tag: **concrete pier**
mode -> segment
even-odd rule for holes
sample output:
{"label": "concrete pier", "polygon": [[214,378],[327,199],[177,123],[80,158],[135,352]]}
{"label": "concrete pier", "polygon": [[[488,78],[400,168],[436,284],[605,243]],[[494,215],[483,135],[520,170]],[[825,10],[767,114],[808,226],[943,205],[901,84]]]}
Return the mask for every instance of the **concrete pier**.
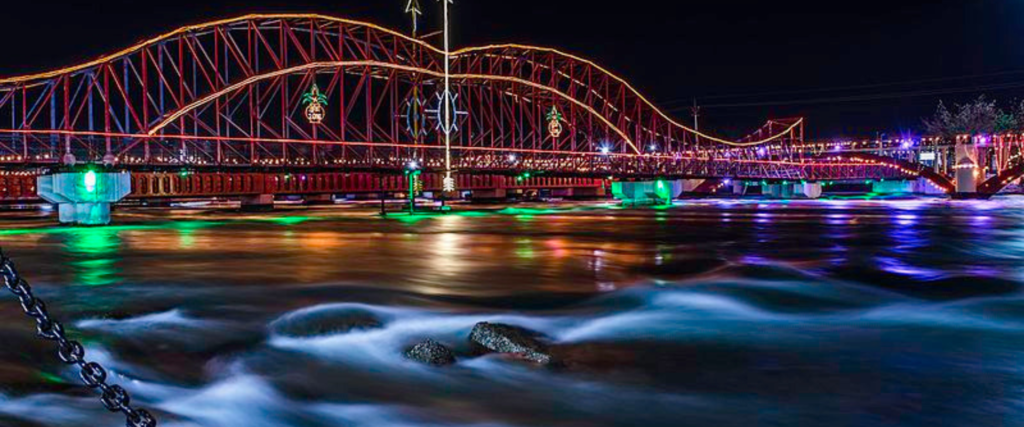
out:
{"label": "concrete pier", "polygon": [[879,194],[907,194],[930,195],[943,195],[946,193],[940,188],[936,187],[923,178],[913,180],[898,180],[872,181],[872,192]]}
{"label": "concrete pier", "polygon": [[309,195],[303,196],[303,201],[305,205],[315,206],[322,205],[334,205],[334,198],[332,194],[316,194],[314,195]]}
{"label": "concrete pier", "polygon": [[474,190],[471,192],[470,199],[476,201],[501,201],[507,199],[508,193],[506,189],[500,188],[501,189],[481,190]]}
{"label": "concrete pier", "polygon": [[95,225],[105,225],[111,222],[111,204],[120,201],[131,192],[131,176],[127,173],[118,173],[85,171],[38,176],[37,181],[37,192],[41,198],[58,206],[59,220],[62,224]]}
{"label": "concrete pier", "polygon": [[251,212],[264,212],[273,210],[275,198],[273,194],[263,194],[259,195],[242,197],[241,202],[241,207],[242,211]]}
{"label": "concrete pier", "polygon": [[821,183],[799,182],[795,183],[761,184],[762,195],[769,197],[783,199],[817,199],[821,197],[823,192]]}
{"label": "concrete pier", "polygon": [[666,205],[671,203],[672,199],[682,192],[682,188],[683,184],[682,180],[676,181],[658,180],[656,181],[616,182],[612,183],[612,192],[615,198],[622,201],[622,204],[626,206],[645,206]]}

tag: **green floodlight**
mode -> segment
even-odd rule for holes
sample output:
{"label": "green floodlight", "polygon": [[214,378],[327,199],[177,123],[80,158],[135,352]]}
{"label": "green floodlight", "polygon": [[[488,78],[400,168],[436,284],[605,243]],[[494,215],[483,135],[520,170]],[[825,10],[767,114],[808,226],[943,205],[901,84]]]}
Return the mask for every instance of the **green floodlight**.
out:
{"label": "green floodlight", "polygon": [[87,193],[94,193],[96,190],[98,178],[96,172],[92,170],[88,170],[83,177],[83,184],[85,189]]}

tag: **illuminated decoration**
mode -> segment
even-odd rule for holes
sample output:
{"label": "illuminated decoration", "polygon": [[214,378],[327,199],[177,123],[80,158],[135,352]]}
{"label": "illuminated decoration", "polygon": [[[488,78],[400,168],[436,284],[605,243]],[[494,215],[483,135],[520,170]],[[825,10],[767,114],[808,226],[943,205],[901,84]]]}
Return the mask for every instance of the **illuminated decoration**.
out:
{"label": "illuminated decoration", "polygon": [[549,133],[552,137],[557,139],[562,135],[563,131],[563,127],[561,122],[563,121],[563,116],[558,110],[556,106],[552,106],[551,110],[548,112],[547,117],[548,124],[547,128]]}
{"label": "illuminated decoration", "polygon": [[83,176],[83,185],[86,192],[91,194],[96,192],[97,180],[97,175],[95,171],[89,169]]}
{"label": "illuminated decoration", "polygon": [[417,140],[428,135],[426,102],[422,98],[419,93],[419,87],[413,89],[413,94],[405,102],[403,119],[405,119],[406,129],[408,134]]}
{"label": "illuminated decoration", "polygon": [[426,112],[434,115],[437,124],[435,128],[443,133],[447,136],[451,134],[459,131],[458,121],[458,117],[468,115],[467,112],[458,110],[457,105],[458,94],[447,91],[437,94],[437,107]]}
{"label": "illuminated decoration", "polygon": [[411,16],[413,28],[412,31],[412,36],[416,37],[418,30],[418,19],[422,14],[422,9],[420,5],[419,0],[409,0],[405,9],[405,13],[409,14]]}
{"label": "illuminated decoration", "polygon": [[328,104],[327,96],[321,93],[315,82],[311,87],[310,91],[303,95],[302,101],[304,106],[306,104],[305,115],[310,124],[316,125],[321,124],[326,115],[326,111],[325,108]]}

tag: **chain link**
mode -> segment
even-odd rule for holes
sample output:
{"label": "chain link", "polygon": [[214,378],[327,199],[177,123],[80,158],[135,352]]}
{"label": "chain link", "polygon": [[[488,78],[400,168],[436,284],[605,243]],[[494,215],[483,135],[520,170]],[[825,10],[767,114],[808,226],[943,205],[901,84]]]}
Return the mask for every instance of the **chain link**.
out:
{"label": "chain link", "polygon": [[132,407],[129,393],[121,386],[107,384],[107,371],[98,363],[85,361],[84,347],[78,342],[67,338],[62,324],[50,318],[45,303],[34,295],[31,287],[18,273],[12,261],[0,249],[0,275],[6,288],[19,299],[24,313],[36,321],[37,333],[40,337],[57,343],[59,359],[66,364],[79,366],[81,379],[88,387],[97,390],[101,393],[101,402],[110,412],[122,412],[126,418],[126,427],[157,427],[157,421],[147,410]]}

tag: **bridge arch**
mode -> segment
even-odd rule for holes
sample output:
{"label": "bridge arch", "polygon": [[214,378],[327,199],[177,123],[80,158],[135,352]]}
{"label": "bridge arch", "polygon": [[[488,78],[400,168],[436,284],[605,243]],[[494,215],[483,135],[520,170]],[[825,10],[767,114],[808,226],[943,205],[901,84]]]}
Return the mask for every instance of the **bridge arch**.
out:
{"label": "bridge arch", "polygon": [[[169,114],[149,130],[148,135],[155,138],[163,131],[177,121],[227,95],[261,82],[285,76],[310,72],[314,74],[322,70],[343,70],[349,68],[366,68],[390,70],[404,72],[414,76],[421,75],[442,78],[444,74],[433,70],[374,61],[342,61],[338,62],[315,62],[254,76],[207,95]],[[642,154],[641,150],[635,145],[628,135],[596,111],[566,94],[546,86],[518,78],[481,74],[454,74],[450,77],[456,81],[504,82],[525,86],[551,94],[586,111],[613,132],[621,137],[632,150],[632,154]],[[599,152],[591,146],[589,152],[594,153]],[[202,138],[202,135],[193,135],[197,138]]]}
{"label": "bridge arch", "polygon": [[[1,129],[10,132],[39,130],[148,134],[169,115],[204,97],[252,77],[318,62],[371,61],[440,72],[443,67],[444,52],[420,40],[371,23],[313,14],[269,14],[244,16],[180,28],[87,63],[32,75],[0,79],[0,109],[31,105],[30,110]],[[773,137],[747,143],[729,141],[698,133],[672,120],[622,79],[590,61],[547,48],[505,45],[463,49],[453,54],[456,70],[468,61],[459,74],[501,76],[542,85],[599,114],[627,135],[622,144],[615,144],[616,151],[627,152],[639,145],[658,144],[663,151],[695,150],[697,142],[743,146],[761,144],[785,137],[793,129],[784,129]],[[523,74],[524,67],[499,66],[483,69],[478,65],[496,58],[507,59],[511,48],[534,57],[547,55],[565,65],[549,75],[568,77],[548,79],[538,74]],[[573,77],[571,69],[586,66],[588,85],[580,85],[582,76]],[[98,99],[102,106],[85,106]]]}
{"label": "bridge arch", "polygon": [[752,136],[739,141],[733,141],[700,132],[678,121],[664,112],[625,79],[590,60],[552,48],[515,44],[497,44],[487,46],[466,48],[453,52],[454,69],[461,71],[481,72],[485,70],[501,70],[505,74],[538,80],[571,94],[599,111],[611,111],[617,113],[619,123],[622,128],[632,127],[637,140],[644,139],[663,143],[672,149],[681,150],[684,143],[697,147],[706,147],[718,144],[728,147],[741,148],[754,147],[789,137],[803,125],[803,119],[794,120],[769,135],[758,137]]}

